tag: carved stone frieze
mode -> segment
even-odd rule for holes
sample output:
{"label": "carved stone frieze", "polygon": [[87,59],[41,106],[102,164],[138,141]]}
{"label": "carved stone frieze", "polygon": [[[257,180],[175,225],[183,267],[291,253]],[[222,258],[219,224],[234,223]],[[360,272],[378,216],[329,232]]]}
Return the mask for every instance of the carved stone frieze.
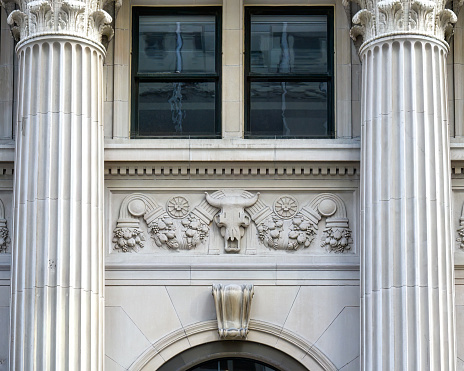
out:
{"label": "carved stone frieze", "polygon": [[353,16],[352,21],[354,25],[351,30],[350,35],[354,40],[359,36],[363,37],[364,44],[381,37],[392,35],[405,34],[425,35],[447,41],[453,32],[453,26],[457,21],[457,17],[454,11],[458,12],[461,6],[457,2],[453,6],[453,10],[445,7],[447,1],[411,0],[351,0],[359,5],[361,9]]}
{"label": "carved stone frieze", "polygon": [[214,284],[212,288],[212,292],[214,299],[216,310],[218,325],[218,332],[221,339],[233,340],[242,339],[246,339],[249,329],[250,314],[251,304],[254,293],[253,285],[242,285],[232,284],[226,285],[218,284]]}
{"label": "carved stone frieze", "polygon": [[351,238],[351,231],[348,227],[348,220],[344,203],[339,197],[333,194],[323,193],[315,197],[311,203],[297,211],[296,215],[289,221],[286,220],[275,212],[267,216],[257,227],[259,240],[268,248],[279,250],[296,250],[309,247],[317,234],[318,224],[322,217],[326,217],[326,227],[323,231],[321,246],[326,248],[329,252],[343,253],[350,250],[353,242]]}
{"label": "carved stone frieze", "polygon": [[460,219],[459,218],[460,225],[458,229],[457,230],[458,238],[457,236],[456,240],[459,244],[459,248],[464,251],[464,202],[463,204]]}
{"label": "carved stone frieze", "polygon": [[[105,0],[35,0],[31,1],[25,0],[2,0],[2,5],[7,12],[8,16],[7,21],[11,28],[12,33],[17,41],[24,41],[36,37],[46,35],[68,35],[85,38],[93,42],[106,44],[112,37],[114,33],[111,24],[113,19],[107,11],[112,6],[111,1]],[[116,10],[121,3],[117,1],[115,6]]]}
{"label": "carved stone frieze", "polygon": [[0,200],[0,253],[5,252],[7,252],[9,246],[11,242],[7,225],[7,221],[5,217],[5,210],[4,205],[1,199]]}
{"label": "carved stone frieze", "polygon": [[[243,253],[242,242],[246,230],[253,221],[258,235],[252,233],[247,238],[247,247],[254,251],[259,243],[271,250],[281,250],[292,251],[310,248],[317,237],[327,252],[344,253],[351,250],[352,240],[344,202],[339,196],[329,193],[318,194],[309,203],[302,207],[294,196],[286,195],[277,197],[271,207],[261,200],[259,192],[255,194],[239,189],[224,189],[211,194],[206,193],[204,199],[192,209],[187,197],[179,195],[170,197],[163,207],[152,196],[139,193],[130,194],[122,202],[116,227],[113,232],[114,251],[129,252],[137,252],[144,247],[145,239],[143,229],[140,223],[142,216],[146,223],[146,235],[150,236],[156,247],[168,250],[192,250],[207,242],[213,229],[213,240],[222,239],[225,253]],[[324,228],[319,232],[320,222],[325,220]],[[211,251],[219,251],[216,246],[211,246]],[[214,220],[217,230],[212,224]]]}

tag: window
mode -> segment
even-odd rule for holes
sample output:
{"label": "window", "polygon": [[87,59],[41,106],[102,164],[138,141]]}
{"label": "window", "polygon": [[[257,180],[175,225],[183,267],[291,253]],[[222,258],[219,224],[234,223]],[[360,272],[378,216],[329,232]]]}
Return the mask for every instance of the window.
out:
{"label": "window", "polygon": [[330,138],[334,136],[333,102],[334,98],[333,8],[311,7],[248,7],[246,11],[245,28],[245,85],[246,117],[245,138]]}
{"label": "window", "polygon": [[132,95],[132,116],[131,137],[179,137],[214,138],[220,136],[220,109],[221,99],[220,92],[221,50],[220,16],[222,11],[218,8],[201,7],[197,8],[133,8]]}

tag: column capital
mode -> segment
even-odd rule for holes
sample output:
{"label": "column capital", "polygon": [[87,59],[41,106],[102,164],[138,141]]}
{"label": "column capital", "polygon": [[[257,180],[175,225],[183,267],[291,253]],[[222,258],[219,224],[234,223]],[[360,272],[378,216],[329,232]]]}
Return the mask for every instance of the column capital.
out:
{"label": "column capital", "polygon": [[109,13],[109,9],[114,6],[116,11],[121,5],[121,0],[0,0],[8,15],[7,21],[10,26],[14,38],[22,44],[28,40],[38,37],[49,35],[57,36],[62,35],[80,37],[96,43],[105,45],[114,35],[113,27],[111,25],[113,20]]}
{"label": "column capital", "polygon": [[[462,4],[462,0],[455,3],[453,7],[456,11],[444,7],[449,3],[444,0],[437,0],[433,1],[427,0],[351,0],[359,5],[361,9],[354,15],[352,20],[354,24],[350,32],[350,36],[355,40],[358,36],[362,37],[364,45],[377,39],[389,36],[402,35],[406,34],[427,36],[436,38],[440,40],[448,40],[453,32],[453,26],[457,21],[456,12]],[[344,0],[345,7],[349,0]]]}

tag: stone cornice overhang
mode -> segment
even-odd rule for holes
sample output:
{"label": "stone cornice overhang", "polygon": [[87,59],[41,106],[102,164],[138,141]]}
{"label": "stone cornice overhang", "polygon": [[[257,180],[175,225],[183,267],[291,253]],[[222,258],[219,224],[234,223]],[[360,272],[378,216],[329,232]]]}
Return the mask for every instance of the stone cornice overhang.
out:
{"label": "stone cornice overhang", "polygon": [[219,140],[197,140],[181,139],[179,140],[143,140],[107,141],[105,145],[105,162],[151,162],[155,161],[164,162],[224,162],[228,163],[239,162],[353,162],[360,162],[360,141],[355,139],[317,140],[313,139],[303,140],[299,139],[277,140],[223,139]]}
{"label": "stone cornice overhang", "polygon": [[[360,162],[360,139],[326,140],[279,140],[262,142],[258,140],[200,140],[189,140],[176,140],[176,147],[172,141],[154,140],[141,140],[107,141],[105,145],[105,163],[138,162],[214,162],[218,161],[227,162],[260,161],[260,162]],[[451,138],[450,148],[451,146],[450,157],[453,169],[457,167],[464,169],[464,141],[456,138]],[[0,163],[11,166],[14,161],[15,151],[14,141],[7,141],[0,144]]]}

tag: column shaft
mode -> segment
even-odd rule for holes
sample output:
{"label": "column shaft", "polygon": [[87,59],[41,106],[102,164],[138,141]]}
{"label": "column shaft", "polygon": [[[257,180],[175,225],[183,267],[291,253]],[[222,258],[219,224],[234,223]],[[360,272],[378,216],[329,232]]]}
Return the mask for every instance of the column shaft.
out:
{"label": "column shaft", "polygon": [[451,199],[450,169],[446,77],[446,64],[447,44],[436,39],[423,36],[406,35],[378,39],[364,47],[361,52],[363,66],[361,190],[362,248],[361,274],[362,288],[362,370],[455,370],[454,290],[450,203]]}
{"label": "column shaft", "polygon": [[77,38],[57,36],[31,40],[18,48],[19,74],[19,100],[15,170],[13,258],[12,273],[11,339],[10,370],[103,370],[103,201],[102,73],[104,52],[100,45]]}

